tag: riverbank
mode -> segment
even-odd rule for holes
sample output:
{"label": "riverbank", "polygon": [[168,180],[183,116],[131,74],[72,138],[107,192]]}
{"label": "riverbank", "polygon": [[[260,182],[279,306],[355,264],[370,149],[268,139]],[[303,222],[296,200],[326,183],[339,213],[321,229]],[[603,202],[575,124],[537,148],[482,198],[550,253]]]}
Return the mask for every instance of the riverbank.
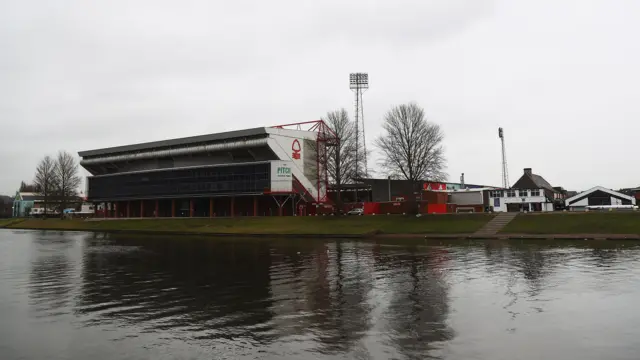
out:
{"label": "riverbank", "polygon": [[202,218],[124,219],[114,219],[95,221],[48,219],[26,219],[3,226],[10,229],[25,229],[85,231],[153,233],[220,235],[269,235],[329,237],[362,237],[379,234],[471,234],[478,230],[494,217],[489,214],[446,214],[417,217],[413,216],[392,216],[336,217],[288,217],[224,218],[207,219]]}
{"label": "riverbank", "polygon": [[617,234],[640,235],[640,212],[590,212],[586,213],[582,212],[578,213],[557,213],[521,214],[503,228],[499,234],[520,234],[541,235],[556,234],[560,235],[599,234]]}
{"label": "riverbank", "polygon": [[632,212],[623,213],[568,213],[520,214],[496,235],[480,235],[475,233],[494,217],[490,214],[458,214],[428,215],[420,217],[408,216],[322,217],[277,217],[213,218],[109,219],[97,219],[93,221],[49,219],[0,219],[0,228],[73,231],[115,232],[149,234],[228,236],[240,236],[359,238],[372,237],[394,239],[489,239],[604,240],[640,240],[640,213]]}
{"label": "riverbank", "polygon": [[5,219],[0,219],[0,228],[1,228],[23,221],[23,219],[9,218]]}

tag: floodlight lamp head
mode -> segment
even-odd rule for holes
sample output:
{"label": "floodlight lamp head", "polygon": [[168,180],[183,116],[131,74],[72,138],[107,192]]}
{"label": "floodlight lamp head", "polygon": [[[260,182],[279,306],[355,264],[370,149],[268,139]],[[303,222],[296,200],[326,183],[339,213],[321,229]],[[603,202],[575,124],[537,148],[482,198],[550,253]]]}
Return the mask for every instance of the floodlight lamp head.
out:
{"label": "floodlight lamp head", "polygon": [[368,73],[350,73],[350,89],[368,89],[369,85],[368,80]]}
{"label": "floodlight lamp head", "polygon": [[499,130],[499,138],[501,138],[501,140],[504,136],[503,132],[503,128],[500,127]]}

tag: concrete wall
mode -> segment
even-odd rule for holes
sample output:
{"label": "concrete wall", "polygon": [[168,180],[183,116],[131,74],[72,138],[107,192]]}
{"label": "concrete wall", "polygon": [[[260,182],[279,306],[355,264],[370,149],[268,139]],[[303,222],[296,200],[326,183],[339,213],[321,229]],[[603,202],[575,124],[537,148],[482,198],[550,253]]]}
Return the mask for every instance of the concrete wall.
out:
{"label": "concrete wall", "polygon": [[[316,162],[315,149],[308,143],[313,139],[309,138],[315,133],[303,132],[297,132],[284,132],[270,135],[268,142],[271,149],[280,160],[290,161],[293,174],[313,197],[317,199],[327,191],[323,188],[318,192],[316,178],[317,170],[315,166]],[[296,137],[297,133],[302,133],[299,135],[307,135],[304,137]]]}
{"label": "concrete wall", "polygon": [[450,203],[460,205],[483,204],[483,195],[482,191],[462,191],[458,192],[450,192]]}

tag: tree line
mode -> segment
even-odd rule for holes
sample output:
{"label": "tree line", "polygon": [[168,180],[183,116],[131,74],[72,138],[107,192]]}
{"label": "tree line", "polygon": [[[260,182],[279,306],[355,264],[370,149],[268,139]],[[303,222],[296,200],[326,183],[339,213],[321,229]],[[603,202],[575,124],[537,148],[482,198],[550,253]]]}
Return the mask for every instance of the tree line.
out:
{"label": "tree line", "polygon": [[78,166],[73,156],[69,153],[64,151],[60,151],[55,158],[48,155],[41,159],[37,166],[32,185],[28,184],[23,181],[20,187],[20,192],[32,192],[42,196],[44,205],[44,213],[46,217],[51,201],[55,199],[60,208],[60,215],[66,207],[77,195],[77,190],[81,183],[82,179],[78,174]]}
{"label": "tree line", "polygon": [[[446,160],[443,147],[444,133],[439,125],[427,120],[424,109],[415,103],[408,103],[392,107],[385,115],[383,121],[383,134],[373,142],[382,155],[380,165],[384,173],[389,177],[395,179],[403,179],[411,181],[416,188],[421,180],[446,181]],[[344,109],[329,112],[323,119],[328,126],[334,130],[339,141],[339,145],[328,149],[329,161],[327,165],[328,174],[338,193],[338,199],[340,203],[340,192],[342,185],[358,181],[355,174],[364,174],[368,172],[363,167],[364,161],[356,161],[356,148],[362,155],[363,149],[360,141],[356,147],[356,136],[355,123],[349,120],[348,112]]]}

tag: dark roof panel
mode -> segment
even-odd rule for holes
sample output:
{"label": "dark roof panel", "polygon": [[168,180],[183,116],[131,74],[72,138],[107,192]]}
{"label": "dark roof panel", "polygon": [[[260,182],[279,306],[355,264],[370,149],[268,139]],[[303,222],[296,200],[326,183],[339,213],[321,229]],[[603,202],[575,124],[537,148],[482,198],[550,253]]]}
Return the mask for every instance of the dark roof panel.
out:
{"label": "dark roof panel", "polygon": [[531,177],[534,182],[538,187],[548,189],[546,190],[556,191],[551,185],[551,184],[546,181],[542,176],[534,174],[531,174]]}
{"label": "dark roof panel", "polygon": [[44,200],[44,196],[34,195],[24,195],[26,196],[22,196],[22,200],[25,201],[40,201]]}
{"label": "dark roof panel", "polygon": [[164,148],[192,144],[223,140],[228,139],[249,137],[268,134],[264,127],[259,128],[256,128],[226,132],[189,137],[165,140],[144,143],[120,146],[86,151],[82,151],[78,153],[80,157],[88,157],[127,152],[145,150],[159,148]]}
{"label": "dark roof panel", "polygon": [[[24,201],[36,201],[40,202],[44,201],[45,197],[42,195],[26,195],[22,197],[23,202]],[[46,201],[53,202],[59,202],[64,199],[60,196],[49,196],[48,200]],[[83,198],[76,196],[72,196],[74,197],[69,197],[65,199],[66,201],[71,202],[75,202],[83,200],[81,199]]]}

